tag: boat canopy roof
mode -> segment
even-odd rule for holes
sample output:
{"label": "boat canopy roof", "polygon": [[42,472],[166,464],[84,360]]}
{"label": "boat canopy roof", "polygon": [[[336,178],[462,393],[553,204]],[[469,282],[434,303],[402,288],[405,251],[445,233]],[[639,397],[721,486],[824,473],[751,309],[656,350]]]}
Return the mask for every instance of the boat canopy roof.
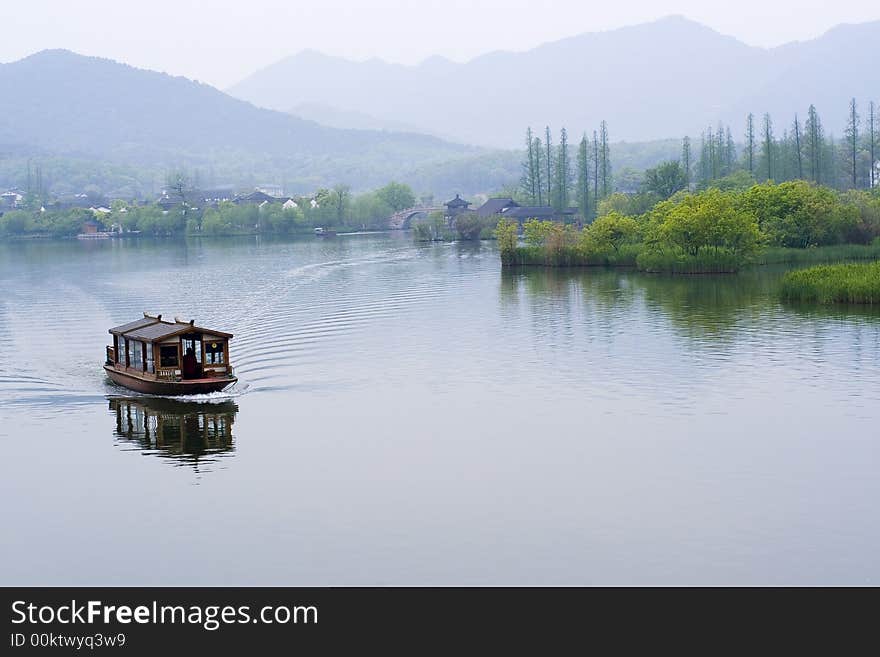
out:
{"label": "boat canopy roof", "polygon": [[176,318],[174,322],[163,321],[161,315],[151,316],[145,313],[143,318],[109,329],[110,333],[134,340],[149,342],[160,341],[179,334],[194,332],[202,333],[225,338],[232,338],[232,334],[212,329],[195,326],[194,321],[184,322]]}

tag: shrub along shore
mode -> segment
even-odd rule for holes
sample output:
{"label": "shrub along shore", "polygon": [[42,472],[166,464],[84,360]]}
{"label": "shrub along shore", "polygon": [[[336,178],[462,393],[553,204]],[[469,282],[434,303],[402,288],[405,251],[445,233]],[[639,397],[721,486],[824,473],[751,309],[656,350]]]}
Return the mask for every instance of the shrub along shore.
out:
{"label": "shrub along shore", "polygon": [[524,247],[519,244],[516,222],[501,220],[496,229],[503,266],[556,266],[560,267],[617,266],[636,267],[642,271],[686,274],[709,273],[734,273],[749,264],[834,262],[847,259],[880,257],[880,194],[876,191],[850,191],[843,193],[802,181],[792,181],[779,184],[770,182],[753,186],[743,191],[724,191],[712,188],[692,193],[682,191],[655,205],[645,213],[633,216],[611,210],[581,230],[555,222],[531,220],[524,224]]}

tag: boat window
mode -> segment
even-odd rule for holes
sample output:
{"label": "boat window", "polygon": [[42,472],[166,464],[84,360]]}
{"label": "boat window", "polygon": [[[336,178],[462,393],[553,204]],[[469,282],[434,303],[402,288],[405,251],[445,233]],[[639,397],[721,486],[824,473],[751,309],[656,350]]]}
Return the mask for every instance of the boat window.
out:
{"label": "boat window", "polygon": [[224,342],[219,340],[206,340],[204,344],[205,348],[205,364],[224,364]]}
{"label": "boat window", "polygon": [[187,336],[182,339],[183,353],[186,354],[188,348],[193,348],[197,363],[203,363],[202,354],[202,349],[201,336],[196,335],[191,337]]}
{"label": "boat window", "polygon": [[178,367],[178,349],[176,345],[162,345],[160,348],[160,367]]}
{"label": "boat window", "polygon": [[154,348],[153,344],[147,344],[146,347],[146,371],[149,373],[155,373],[154,362]]}
{"label": "boat window", "polygon": [[131,340],[129,342],[129,367],[140,369],[142,369],[143,360],[142,345],[141,341]]}

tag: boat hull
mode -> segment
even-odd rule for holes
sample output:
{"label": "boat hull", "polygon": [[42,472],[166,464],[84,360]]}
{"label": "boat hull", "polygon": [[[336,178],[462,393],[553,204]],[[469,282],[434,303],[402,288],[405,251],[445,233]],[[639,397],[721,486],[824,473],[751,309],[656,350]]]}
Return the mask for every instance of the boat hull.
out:
{"label": "boat hull", "polygon": [[221,391],[238,381],[236,377],[209,378],[175,381],[163,381],[142,377],[132,373],[119,370],[109,365],[103,365],[109,378],[115,383],[131,390],[152,395],[174,396],[203,394]]}

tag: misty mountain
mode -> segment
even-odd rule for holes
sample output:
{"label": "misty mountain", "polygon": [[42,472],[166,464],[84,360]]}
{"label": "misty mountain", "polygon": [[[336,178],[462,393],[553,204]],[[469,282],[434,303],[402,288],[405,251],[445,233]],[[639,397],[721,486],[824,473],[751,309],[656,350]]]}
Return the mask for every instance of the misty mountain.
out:
{"label": "misty mountain", "polygon": [[257,176],[259,181],[275,180],[295,190],[309,191],[320,185],[347,182],[358,188],[382,184],[408,170],[434,163],[478,155],[479,149],[449,143],[432,136],[394,132],[329,128],[285,113],[259,108],[207,85],[98,58],[81,56],[64,50],[44,51],[12,63],[0,65],[0,150],[6,157],[41,154],[152,168],[209,167],[224,181]]}
{"label": "misty mountain", "polygon": [[318,103],[339,112],[358,112],[381,120],[406,122],[427,133],[449,135],[463,142],[504,147],[518,147],[525,127],[566,126],[573,135],[592,130],[605,118],[615,139],[644,140],[698,133],[702,128],[723,119],[739,132],[748,111],[760,115],[769,110],[780,125],[788,124],[796,111],[804,114],[810,102],[815,103],[829,130],[840,132],[845,119],[847,100],[854,96],[865,100],[880,87],[880,69],[876,62],[876,44],[880,42],[880,22],[839,26],[816,39],[769,49],[753,47],[682,17],[670,17],[653,22],[606,32],[588,33],[540,46],[525,52],[492,52],[460,65],[436,56],[415,67],[374,60],[358,63],[308,50],[279,61],[233,86],[228,92],[257,105],[284,111],[304,103]]}
{"label": "misty mountain", "polygon": [[344,129],[374,130],[404,132],[418,132],[417,128],[413,125],[398,121],[381,119],[362,112],[343,110],[321,103],[302,103],[291,109],[289,113],[300,118],[312,121],[323,126]]}

